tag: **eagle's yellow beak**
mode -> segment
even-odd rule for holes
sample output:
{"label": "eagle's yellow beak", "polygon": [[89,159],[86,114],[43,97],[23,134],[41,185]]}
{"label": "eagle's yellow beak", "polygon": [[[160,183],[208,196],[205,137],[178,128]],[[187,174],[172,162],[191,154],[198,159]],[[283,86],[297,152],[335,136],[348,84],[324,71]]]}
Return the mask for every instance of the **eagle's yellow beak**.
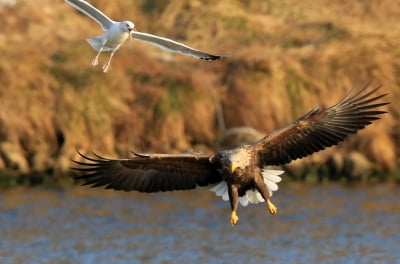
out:
{"label": "eagle's yellow beak", "polygon": [[239,165],[237,162],[232,162],[231,167],[231,172],[232,174]]}

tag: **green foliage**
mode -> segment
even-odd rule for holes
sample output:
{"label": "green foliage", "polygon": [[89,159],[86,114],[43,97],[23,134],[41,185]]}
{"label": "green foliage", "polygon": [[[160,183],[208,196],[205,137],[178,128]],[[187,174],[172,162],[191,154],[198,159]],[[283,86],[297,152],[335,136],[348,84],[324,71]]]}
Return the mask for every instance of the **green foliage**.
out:
{"label": "green foliage", "polygon": [[291,108],[289,109],[291,113],[291,118],[290,116],[288,121],[289,121],[300,116],[300,115],[304,113],[305,106],[304,104],[304,100],[301,99],[301,90],[307,87],[305,80],[304,80],[297,74],[294,71],[288,70],[288,73],[286,74],[287,78],[286,85],[286,89],[289,97]]}
{"label": "green foliage", "polygon": [[306,23],[296,26],[294,31],[284,36],[281,42],[281,46],[286,49],[302,47],[308,45],[316,45],[316,46],[324,44],[334,39],[339,40],[349,36],[349,33],[343,28],[331,22],[313,22],[311,23]]}
{"label": "green foliage", "polygon": [[78,71],[73,68],[66,68],[65,66],[72,57],[70,54],[61,51],[56,54],[52,56],[53,63],[42,67],[44,70],[49,72],[59,83],[64,85],[68,84],[74,89],[78,91],[83,89],[89,85],[92,81],[92,79],[95,75],[92,69],[89,68],[85,70]]}
{"label": "green foliage", "polygon": [[244,17],[238,16],[230,16],[226,18],[226,25],[228,29],[239,30],[245,30],[247,26],[247,21]]}
{"label": "green foliage", "polygon": [[150,15],[157,14],[161,13],[169,4],[172,1],[168,0],[143,0],[141,6],[140,6],[143,12]]}
{"label": "green foliage", "polygon": [[163,84],[163,85],[167,91],[161,100],[157,105],[154,112],[154,118],[156,119],[160,118],[165,115],[175,112],[179,112],[183,111],[186,106],[187,108],[187,103],[191,100],[193,92],[193,87],[189,86],[191,85],[179,79],[167,79]]}

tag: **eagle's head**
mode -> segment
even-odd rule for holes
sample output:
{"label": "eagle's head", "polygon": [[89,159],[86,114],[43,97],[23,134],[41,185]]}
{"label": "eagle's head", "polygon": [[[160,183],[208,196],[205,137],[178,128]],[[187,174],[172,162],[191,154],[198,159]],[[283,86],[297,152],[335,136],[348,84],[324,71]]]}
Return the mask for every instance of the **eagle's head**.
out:
{"label": "eagle's head", "polygon": [[210,162],[217,165],[218,169],[231,174],[238,168],[243,169],[249,165],[251,161],[251,157],[250,153],[248,149],[244,147],[240,147],[242,148],[239,148],[217,152],[217,153],[210,157]]}

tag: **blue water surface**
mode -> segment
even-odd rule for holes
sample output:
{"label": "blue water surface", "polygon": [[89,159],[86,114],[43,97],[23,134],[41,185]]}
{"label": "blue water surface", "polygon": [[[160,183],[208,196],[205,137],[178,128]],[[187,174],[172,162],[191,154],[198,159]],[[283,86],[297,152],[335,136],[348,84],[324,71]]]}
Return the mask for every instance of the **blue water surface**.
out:
{"label": "blue water surface", "polygon": [[271,217],[264,204],[239,207],[239,224],[233,228],[229,222],[230,214],[229,203],[221,200],[206,188],[184,192],[149,194],[129,193],[83,187],[55,187],[15,188],[2,190],[0,194],[0,263],[200,263],[387,263],[400,263],[400,186],[388,184],[372,184],[352,187],[335,184],[309,185],[303,184],[280,185],[280,190],[272,197],[279,210],[277,215]]}

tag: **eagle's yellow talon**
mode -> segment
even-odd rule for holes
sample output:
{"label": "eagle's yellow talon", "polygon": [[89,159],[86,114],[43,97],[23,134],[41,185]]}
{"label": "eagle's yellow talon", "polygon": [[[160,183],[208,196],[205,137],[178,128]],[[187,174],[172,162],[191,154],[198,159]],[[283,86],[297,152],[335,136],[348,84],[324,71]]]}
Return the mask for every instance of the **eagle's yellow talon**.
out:
{"label": "eagle's yellow talon", "polygon": [[273,203],[268,200],[267,200],[269,212],[273,215],[275,215],[277,212],[277,208]]}
{"label": "eagle's yellow talon", "polygon": [[232,210],[231,219],[231,224],[232,226],[237,224],[239,220],[239,218],[234,210],[233,212]]}

